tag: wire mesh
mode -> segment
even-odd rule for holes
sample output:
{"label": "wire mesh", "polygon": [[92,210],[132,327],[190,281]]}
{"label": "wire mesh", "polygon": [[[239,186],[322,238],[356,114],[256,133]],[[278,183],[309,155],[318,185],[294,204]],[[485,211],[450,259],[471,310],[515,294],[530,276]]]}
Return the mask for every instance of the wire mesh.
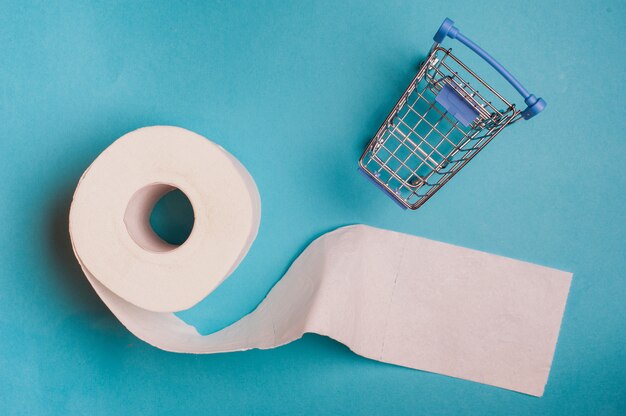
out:
{"label": "wire mesh", "polygon": [[[490,141],[505,127],[520,118],[520,112],[510,103],[452,54],[450,49],[443,49],[436,44],[427,58],[422,64],[418,73],[367,147],[360,160],[360,168],[394,198],[407,208],[417,209],[446,183]],[[446,85],[453,89],[478,115],[467,127],[461,123],[440,104],[436,100],[437,95]]]}

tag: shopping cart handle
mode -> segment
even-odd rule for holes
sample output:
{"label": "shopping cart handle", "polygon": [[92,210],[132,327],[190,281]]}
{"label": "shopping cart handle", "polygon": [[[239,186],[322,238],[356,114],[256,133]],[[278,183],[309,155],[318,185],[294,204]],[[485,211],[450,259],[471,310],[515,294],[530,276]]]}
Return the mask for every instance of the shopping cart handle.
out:
{"label": "shopping cart handle", "polygon": [[527,108],[521,112],[524,119],[528,120],[541,112],[547,104],[542,98],[538,98],[523,87],[521,83],[505,68],[496,60],[478,45],[465,36],[454,26],[454,22],[450,19],[446,18],[433,38],[436,43],[440,44],[444,40],[446,36],[452,39],[456,39],[480,56],[505,78],[524,98]]}

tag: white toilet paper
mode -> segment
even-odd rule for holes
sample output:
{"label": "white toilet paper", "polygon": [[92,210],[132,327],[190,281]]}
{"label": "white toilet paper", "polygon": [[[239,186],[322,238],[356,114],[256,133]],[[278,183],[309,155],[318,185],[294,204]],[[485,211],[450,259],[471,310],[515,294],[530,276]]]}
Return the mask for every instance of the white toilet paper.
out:
{"label": "white toilet paper", "polygon": [[[242,259],[256,235],[259,223],[260,205],[257,188],[249,174],[237,160],[217,145],[192,132],[174,127],[151,127],[137,130],[120,138],[96,159],[82,177],[73,199],[70,215],[70,231],[75,251],[81,262],[104,285],[127,301],[147,310],[172,312],[190,308],[218,286]],[[163,242],[153,231],[149,223],[149,213],[158,199],[175,186],[186,194],[194,209],[194,226],[188,240],[180,248]]]}
{"label": "white toilet paper", "polygon": [[[77,259],[95,290],[115,315],[134,335],[161,349],[178,352],[207,353],[277,347],[299,338],[307,331],[332,337],[362,356],[399,365],[453,376],[535,395],[542,395],[550,368],[571,279],[570,273],[389,231],[363,226],[342,227],[315,240],[298,258],[255,311],[229,327],[205,337],[171,313],[192,306],[218,286],[244,257],[256,234],[261,213],[257,188],[245,168],[222,148],[190,131],[173,127],[149,127],[125,135],[104,151],[84,174],[76,190],[70,213],[70,234]],[[178,248],[161,241],[152,231],[147,218],[156,200],[173,187],[183,190],[194,208],[195,222],[189,239]]]}

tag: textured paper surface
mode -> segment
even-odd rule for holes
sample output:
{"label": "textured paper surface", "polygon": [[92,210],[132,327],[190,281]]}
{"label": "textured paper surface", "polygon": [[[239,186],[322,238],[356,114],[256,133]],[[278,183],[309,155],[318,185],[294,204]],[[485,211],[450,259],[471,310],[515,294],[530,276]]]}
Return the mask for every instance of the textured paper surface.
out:
{"label": "textured paper surface", "polygon": [[[183,290],[209,291],[226,277],[246,253],[256,233],[260,211],[256,187],[244,168],[233,161],[234,168],[216,184],[211,171],[194,171],[193,165],[208,157],[212,160],[235,159],[222,149],[187,131],[169,127],[154,127],[127,134],[103,153],[112,157],[99,157],[85,174],[77,189],[70,217],[70,230],[76,255],[87,277],[99,295],[120,321],[139,338],[163,350],[191,353],[208,353],[271,348],[291,342],[308,332],[326,335],[346,345],[357,354],[376,360],[479,382],[538,396],[542,395],[549,373],[571,279],[569,273],[400,233],[359,225],[340,228],[317,239],[300,255],[255,311],[223,330],[204,337],[170,312],[156,311],[178,303],[164,298],[177,296]],[[235,221],[230,223],[241,240],[224,251],[231,264],[226,273],[223,260],[216,269],[195,258],[193,252],[203,249],[202,240],[193,240],[189,257],[181,250],[177,261],[187,261],[181,267],[194,272],[190,283],[178,273],[168,254],[185,248],[188,243],[171,251],[155,252],[137,262],[137,246],[127,252],[111,245],[135,240],[115,235],[112,241],[102,241],[87,218],[91,208],[112,222],[122,221],[130,198],[140,187],[153,183],[166,183],[184,190],[192,203],[196,217],[203,215],[201,193],[194,190],[208,181],[220,186],[239,203],[249,204],[238,211],[237,215],[246,215],[240,225]],[[146,282],[156,263],[178,279],[182,288],[172,293],[158,293],[159,302],[141,298],[139,303],[157,307],[150,310],[128,301],[127,289],[133,299],[140,297],[135,284],[137,280]],[[112,252],[134,267],[122,276],[104,276],[100,274],[119,273],[119,268],[93,270],[82,255],[84,251],[94,258],[95,249],[105,258]],[[107,186],[99,181],[115,181],[110,169],[126,169],[115,158],[127,159],[148,161],[129,185]],[[175,161],[156,152],[142,152],[143,147],[155,137],[164,144],[175,144],[180,160]],[[210,222],[196,221],[192,234],[213,233]],[[220,210],[227,212],[233,202],[224,197],[221,207],[211,202],[211,213],[218,216]],[[114,212],[103,211],[97,202],[108,199],[120,200],[109,206]],[[229,193],[230,185],[245,186],[249,195]],[[172,172],[190,172],[179,184]],[[116,233],[128,233],[127,226],[118,225]],[[103,282],[117,282],[114,290]],[[153,291],[145,290],[144,297],[153,296]],[[92,200],[88,197],[99,193],[101,197]],[[185,149],[195,154],[185,157]],[[90,189],[96,182],[101,188]]]}

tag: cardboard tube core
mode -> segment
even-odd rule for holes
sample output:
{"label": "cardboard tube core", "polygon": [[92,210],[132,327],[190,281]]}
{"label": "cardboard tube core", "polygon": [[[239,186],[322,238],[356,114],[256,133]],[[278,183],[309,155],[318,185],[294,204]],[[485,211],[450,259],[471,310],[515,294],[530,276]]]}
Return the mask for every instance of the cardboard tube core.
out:
{"label": "cardboard tube core", "polygon": [[161,183],[153,183],[138,190],[131,198],[126,209],[124,216],[124,222],[127,230],[132,240],[143,249],[153,252],[166,252],[174,250],[182,245],[177,245],[171,244],[165,241],[158,236],[150,224],[150,215],[157,202],[165,195],[173,190],[180,189],[172,185]]}

